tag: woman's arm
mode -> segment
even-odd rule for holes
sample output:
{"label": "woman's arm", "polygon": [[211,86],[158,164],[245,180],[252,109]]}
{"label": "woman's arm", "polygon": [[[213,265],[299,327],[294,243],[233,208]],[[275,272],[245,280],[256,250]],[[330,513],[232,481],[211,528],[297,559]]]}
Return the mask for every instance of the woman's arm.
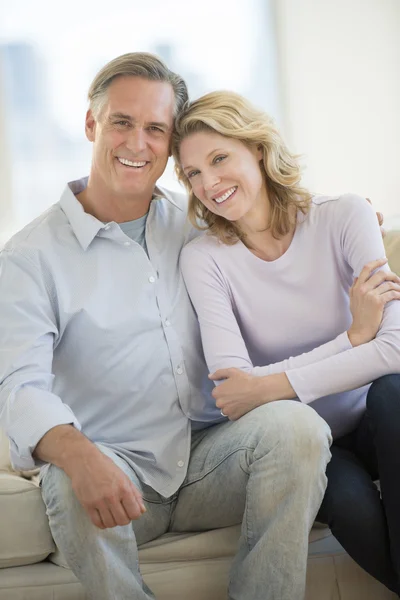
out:
{"label": "woman's arm", "polygon": [[200,240],[186,246],[183,250],[181,256],[181,267],[186,286],[197,314],[200,326],[203,346],[206,360],[210,373],[220,369],[233,367],[258,376],[264,376],[279,373],[309,365],[352,348],[347,332],[342,333],[334,339],[308,352],[266,366],[254,367],[251,361],[234,312],[228,286],[217,264],[209,252],[199,245]]}
{"label": "woman's arm", "polygon": [[[369,342],[313,364],[287,370],[286,375],[297,396],[304,402],[308,403],[327,395],[351,390],[369,383],[381,376],[392,373],[400,373],[400,302],[392,301],[386,305],[379,330],[375,338]],[[337,240],[344,258],[357,278],[366,263],[384,254],[384,247],[374,212],[364,199],[353,195],[346,195],[339,201],[337,209]],[[381,268],[388,271],[387,265]]]}

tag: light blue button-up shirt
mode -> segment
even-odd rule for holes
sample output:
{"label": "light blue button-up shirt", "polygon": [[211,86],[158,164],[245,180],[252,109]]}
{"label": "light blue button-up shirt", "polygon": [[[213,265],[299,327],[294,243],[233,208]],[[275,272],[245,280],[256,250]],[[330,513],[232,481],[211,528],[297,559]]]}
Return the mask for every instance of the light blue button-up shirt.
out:
{"label": "light blue button-up shirt", "polygon": [[7,242],[0,256],[0,422],[10,438],[12,464],[18,469],[32,469],[36,464],[31,454],[41,437],[54,426],[71,423],[93,441],[110,446],[130,463],[142,480],[167,498],[183,483],[189,458],[191,419],[199,426],[222,419],[211,395],[213,384],[207,378],[197,320],[179,271],[179,255],[184,244],[195,235],[186,217],[187,200],[184,196],[156,188],[156,196],[151,203],[146,225],[146,240],[148,256],[142,247],[127,236],[115,222],[103,223],[85,212],[75,195],[84,189],[87,179],[69,184],[60,201]]}

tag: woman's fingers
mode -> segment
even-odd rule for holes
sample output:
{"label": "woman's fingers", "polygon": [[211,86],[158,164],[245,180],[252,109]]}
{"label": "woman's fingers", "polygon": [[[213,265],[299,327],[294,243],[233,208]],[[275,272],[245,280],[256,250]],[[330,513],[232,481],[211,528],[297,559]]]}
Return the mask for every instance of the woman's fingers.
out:
{"label": "woman's fingers", "polygon": [[381,298],[383,303],[385,304],[393,300],[400,300],[400,291],[390,290],[381,295],[380,298]]}
{"label": "woman's fingers", "polygon": [[369,291],[383,285],[384,282],[400,283],[400,277],[391,271],[387,272],[383,271],[380,271],[373,274],[368,280],[368,281],[363,284]]}
{"label": "woman's fingers", "polygon": [[389,291],[393,291],[400,292],[400,284],[395,282],[390,281],[382,283],[380,286],[379,285],[376,289],[376,293],[381,296],[382,295]]}
{"label": "woman's fingers", "polygon": [[371,276],[374,271],[388,262],[386,257],[382,257],[382,258],[372,261],[366,264],[362,270],[358,278],[358,283],[361,284],[365,283]]}

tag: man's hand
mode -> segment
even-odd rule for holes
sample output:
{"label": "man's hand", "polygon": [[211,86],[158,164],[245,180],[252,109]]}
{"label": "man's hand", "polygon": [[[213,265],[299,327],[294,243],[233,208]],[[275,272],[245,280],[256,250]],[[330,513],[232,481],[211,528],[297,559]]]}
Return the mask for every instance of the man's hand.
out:
{"label": "man's hand", "polygon": [[87,512],[93,524],[102,529],[125,525],[138,518],[146,511],[141,494],[125,473],[108,457],[95,447],[93,452],[81,457],[80,461],[66,468],[66,473],[71,477],[72,487],[79,502]]}
{"label": "man's hand", "polygon": [[258,406],[272,401],[284,399],[295,398],[296,395],[287,378],[285,373],[275,374],[262,377],[257,377],[246,373],[236,368],[219,369],[208,377],[214,381],[225,380],[213,390],[212,394],[216,401],[216,405],[222,412],[226,416],[231,420],[236,420],[245,414]]}
{"label": "man's hand", "polygon": [[102,529],[128,524],[133,520],[137,519],[146,511],[140,491],[135,486],[124,472],[94,444],[72,425],[59,425],[49,430],[41,439],[35,449],[34,455],[42,461],[52,463],[62,469],[71,480],[72,487],[79,502],[87,512],[93,524]]}

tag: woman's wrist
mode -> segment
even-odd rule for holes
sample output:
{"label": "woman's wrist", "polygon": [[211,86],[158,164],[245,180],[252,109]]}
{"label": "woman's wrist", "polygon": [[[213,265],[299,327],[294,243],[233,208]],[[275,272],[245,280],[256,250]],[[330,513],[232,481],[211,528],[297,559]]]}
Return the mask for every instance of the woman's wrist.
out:
{"label": "woman's wrist", "polygon": [[285,372],[273,374],[261,378],[262,391],[262,395],[266,402],[287,399],[293,399],[297,397],[296,393],[291,385]]}
{"label": "woman's wrist", "polygon": [[365,343],[366,341],[365,336],[363,337],[361,333],[357,331],[355,331],[351,326],[347,332],[348,337],[350,342],[353,347],[356,347]]}

